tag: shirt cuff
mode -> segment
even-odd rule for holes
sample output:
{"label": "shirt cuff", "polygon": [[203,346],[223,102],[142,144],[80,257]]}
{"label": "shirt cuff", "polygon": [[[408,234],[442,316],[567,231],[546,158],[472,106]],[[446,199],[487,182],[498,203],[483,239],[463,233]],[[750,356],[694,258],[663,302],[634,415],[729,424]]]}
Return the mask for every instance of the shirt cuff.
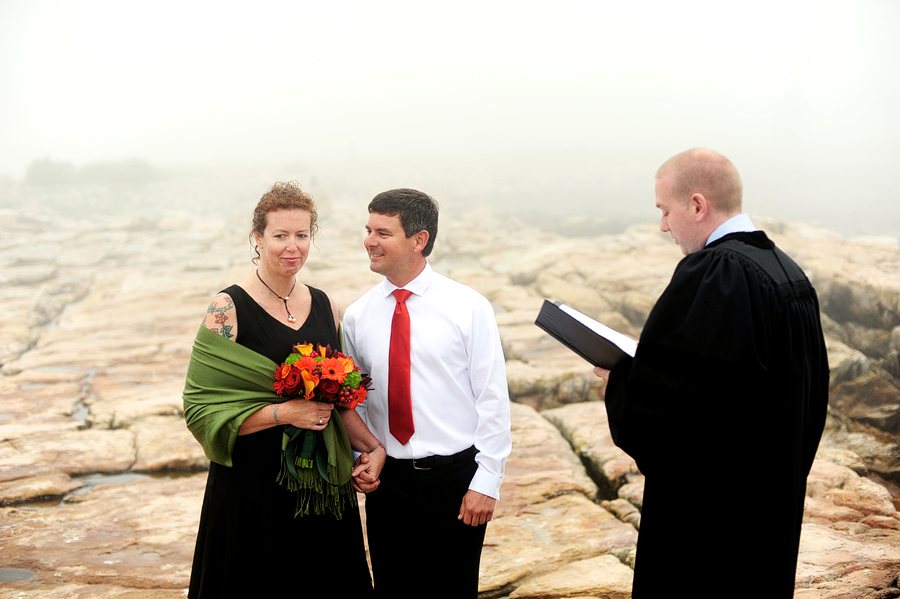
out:
{"label": "shirt cuff", "polygon": [[500,497],[500,487],[504,477],[499,477],[486,471],[480,467],[476,472],[471,481],[468,489],[493,498],[498,501]]}

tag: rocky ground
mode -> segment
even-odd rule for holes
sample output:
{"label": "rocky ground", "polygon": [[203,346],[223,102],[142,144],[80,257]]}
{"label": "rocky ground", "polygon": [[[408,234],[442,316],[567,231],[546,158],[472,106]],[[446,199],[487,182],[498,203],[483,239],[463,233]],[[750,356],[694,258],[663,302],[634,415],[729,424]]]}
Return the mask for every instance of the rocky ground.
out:
{"label": "rocky ground", "polygon": [[[133,599],[184,596],[208,463],[183,424],[181,394],[192,338],[213,293],[249,274],[248,213],[139,212],[79,219],[45,211],[0,209],[0,588],[0,598],[112,597]],[[628,598],[640,513],[642,478],[632,461],[612,444],[606,424],[601,385],[586,363],[541,332],[533,323],[544,297],[560,299],[635,337],[681,255],[677,247],[652,224],[633,226],[621,234],[590,237],[565,236],[499,219],[487,211],[445,212],[433,262],[436,269],[481,290],[494,304],[506,352],[513,407],[513,447],[498,513],[488,529],[480,586],[484,597],[538,598],[565,597]],[[900,251],[896,240],[848,240],[815,226],[779,223],[755,218],[807,271],[820,291],[832,370],[832,400],[828,428],[809,482],[796,594],[801,599],[898,597],[900,566],[900,451],[896,442],[900,421]],[[343,308],[375,282],[361,247],[364,207],[334,203],[324,206],[317,246],[300,276],[304,282],[324,288]],[[685,463],[686,492],[696,494],[698,505],[715,497],[699,464]],[[699,556],[689,584],[703,585],[703,555]],[[689,587],[660,589],[690,595]]]}

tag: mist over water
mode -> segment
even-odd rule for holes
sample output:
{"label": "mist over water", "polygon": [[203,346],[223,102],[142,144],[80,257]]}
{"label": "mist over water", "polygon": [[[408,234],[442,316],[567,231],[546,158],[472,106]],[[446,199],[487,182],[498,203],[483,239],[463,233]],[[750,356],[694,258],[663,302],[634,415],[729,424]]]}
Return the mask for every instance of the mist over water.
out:
{"label": "mist over water", "polygon": [[[413,187],[428,192],[440,202],[445,218],[461,218],[467,211],[486,206],[509,219],[511,235],[518,223],[568,235],[586,236],[619,232],[632,223],[659,222],[658,210],[654,207],[653,182],[658,157],[604,156],[586,153],[535,154],[443,159],[332,160],[287,163],[268,166],[242,165],[155,169],[151,180],[56,184],[35,184],[8,178],[0,181],[0,207],[77,219],[106,214],[142,214],[153,216],[178,211],[215,215],[235,213],[249,216],[257,200],[275,180],[297,180],[318,200],[322,216],[358,220],[361,232],[365,224],[365,206],[376,193],[395,187]],[[785,221],[821,224],[845,236],[879,236],[900,238],[900,209],[890,199],[896,191],[884,188],[880,197],[861,196],[855,179],[837,169],[827,174],[821,165],[755,167],[743,170],[745,196],[744,209],[751,214]],[[876,182],[883,174],[870,167],[869,179]],[[333,214],[334,204],[352,213]],[[840,198],[829,203],[825,198]]]}
{"label": "mist over water", "polygon": [[[745,182],[745,211],[781,220],[820,223],[844,235],[900,235],[900,214],[893,179],[900,163],[900,36],[900,5],[892,0],[797,0],[726,3],[697,0],[670,2],[457,2],[445,6],[408,2],[318,4],[266,1],[249,6],[201,2],[114,3],[101,0],[7,0],[0,5],[0,208],[46,205],[75,215],[131,209],[243,210],[276,180],[299,179],[319,199],[364,204],[377,193],[392,187],[416,187],[435,196],[447,212],[485,205],[526,222],[579,234],[614,231],[631,222],[656,222],[652,174],[666,158],[687,148],[705,146],[722,152],[736,164]],[[37,176],[40,165],[57,168],[57,179]]]}

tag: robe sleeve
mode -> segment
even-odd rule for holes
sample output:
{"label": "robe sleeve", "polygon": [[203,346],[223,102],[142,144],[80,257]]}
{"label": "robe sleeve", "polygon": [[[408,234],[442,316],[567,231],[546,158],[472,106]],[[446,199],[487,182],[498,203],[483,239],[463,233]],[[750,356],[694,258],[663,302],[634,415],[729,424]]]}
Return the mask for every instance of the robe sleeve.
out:
{"label": "robe sleeve", "polygon": [[746,405],[736,405],[763,380],[773,358],[768,337],[774,318],[769,291],[741,258],[728,252],[701,251],[683,259],[645,324],[635,356],[619,364],[611,373],[606,399],[611,431],[616,444],[633,457],[644,474],[670,468],[687,454],[702,452],[706,455],[731,451],[730,441],[737,429],[746,427]]}

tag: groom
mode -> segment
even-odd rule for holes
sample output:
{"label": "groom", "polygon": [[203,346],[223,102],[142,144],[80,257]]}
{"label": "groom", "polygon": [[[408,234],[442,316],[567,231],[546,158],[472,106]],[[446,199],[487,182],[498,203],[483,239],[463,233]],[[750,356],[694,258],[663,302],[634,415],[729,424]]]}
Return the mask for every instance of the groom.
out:
{"label": "groom", "polygon": [[345,310],[343,325],[345,350],[373,380],[374,388],[357,410],[374,435],[384,443],[359,458],[369,464],[366,472],[355,478],[357,489],[366,492],[367,531],[376,597],[477,597],[479,565],[487,522],[492,519],[511,445],[509,401],[504,360],[497,324],[490,303],[476,291],[434,272],[427,260],[435,242],[438,225],[438,205],[430,196],[412,189],[396,189],[378,194],[370,203],[365,245],[372,270],[386,278]]}

